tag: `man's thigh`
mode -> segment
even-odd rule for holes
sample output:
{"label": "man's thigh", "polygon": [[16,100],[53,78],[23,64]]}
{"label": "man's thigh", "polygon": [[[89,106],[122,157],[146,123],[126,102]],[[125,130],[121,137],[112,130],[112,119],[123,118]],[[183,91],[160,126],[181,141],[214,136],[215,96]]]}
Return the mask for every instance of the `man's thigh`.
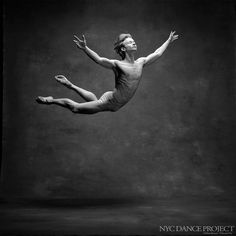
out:
{"label": "man's thigh", "polygon": [[80,103],[76,105],[76,113],[88,114],[92,114],[103,111],[103,109],[101,105],[98,101],[92,101],[90,102]]}

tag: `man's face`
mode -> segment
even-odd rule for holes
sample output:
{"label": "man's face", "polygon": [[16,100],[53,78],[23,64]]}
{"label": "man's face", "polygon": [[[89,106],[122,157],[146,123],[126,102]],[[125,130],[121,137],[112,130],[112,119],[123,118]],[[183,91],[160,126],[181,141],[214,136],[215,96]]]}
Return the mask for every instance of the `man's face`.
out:
{"label": "man's face", "polygon": [[137,50],[137,46],[134,40],[130,37],[128,38],[126,38],[123,42],[124,48],[125,46],[126,51],[136,51]]}

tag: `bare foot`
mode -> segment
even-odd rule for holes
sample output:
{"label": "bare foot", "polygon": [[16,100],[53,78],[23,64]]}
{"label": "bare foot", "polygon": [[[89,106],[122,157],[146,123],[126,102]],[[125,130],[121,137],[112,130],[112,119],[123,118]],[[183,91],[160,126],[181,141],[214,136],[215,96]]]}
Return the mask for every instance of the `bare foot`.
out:
{"label": "bare foot", "polygon": [[46,97],[38,96],[36,99],[37,102],[41,104],[51,104],[51,103],[53,99],[53,97],[51,96]]}
{"label": "bare foot", "polygon": [[72,83],[68,80],[67,80],[65,76],[61,75],[56,75],[55,78],[58,82],[66,86],[67,87],[71,88],[72,87]]}

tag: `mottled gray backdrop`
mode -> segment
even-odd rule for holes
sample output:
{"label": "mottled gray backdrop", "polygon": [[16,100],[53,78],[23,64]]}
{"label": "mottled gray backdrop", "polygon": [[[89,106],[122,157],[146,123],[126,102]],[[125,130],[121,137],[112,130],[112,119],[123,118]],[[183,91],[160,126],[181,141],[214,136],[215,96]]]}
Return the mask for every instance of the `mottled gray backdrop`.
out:
{"label": "mottled gray backdrop", "polygon": [[[3,150],[1,184],[1,196],[18,196],[41,198],[62,197],[71,198],[130,198],[139,197],[172,198],[180,196],[227,197],[236,193],[235,174],[236,150],[235,139],[235,25],[235,13],[233,1],[194,1],[122,0],[32,1],[16,1],[10,0],[4,2],[4,23],[3,134]],[[66,76],[75,84],[92,91],[98,96],[114,87],[114,77],[112,72],[97,65],[82,52],[76,48],[73,42],[73,35],[86,34],[88,46],[102,56],[110,58],[118,58],[113,49],[113,44],[119,33],[128,32],[132,34],[138,45],[137,57],[147,55],[152,52],[167,39],[171,30],[176,30],[180,38],[173,43],[156,63],[145,69],[139,88],[132,100],[124,107],[116,113],[101,113],[93,115],[77,115],[61,107],[40,105],[35,102],[35,97],[39,95],[70,98],[80,102],[81,98],[55,81],[54,76],[59,73]]]}

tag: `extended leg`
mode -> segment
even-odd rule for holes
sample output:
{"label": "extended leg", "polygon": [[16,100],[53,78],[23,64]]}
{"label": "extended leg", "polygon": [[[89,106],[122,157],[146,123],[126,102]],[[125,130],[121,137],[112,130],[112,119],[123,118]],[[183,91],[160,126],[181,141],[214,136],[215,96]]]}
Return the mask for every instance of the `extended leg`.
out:
{"label": "extended leg", "polygon": [[74,85],[75,84],[73,84],[68,80],[67,80],[65,76],[61,75],[57,75],[56,77],[55,75],[55,79],[60,83],[64,85],[68,88],[73,90],[79,94],[82,98],[89,102],[92,101],[96,101],[97,99],[96,95],[91,92]]}
{"label": "extended leg", "polygon": [[39,96],[36,100],[38,103],[50,105],[50,104],[54,104],[67,108],[73,112],[75,113],[86,114],[93,114],[98,112],[103,111],[99,106],[99,104],[97,101],[93,101],[84,103],[79,103],[75,102],[72,100],[67,98],[63,98],[55,99],[52,97],[43,97]]}

